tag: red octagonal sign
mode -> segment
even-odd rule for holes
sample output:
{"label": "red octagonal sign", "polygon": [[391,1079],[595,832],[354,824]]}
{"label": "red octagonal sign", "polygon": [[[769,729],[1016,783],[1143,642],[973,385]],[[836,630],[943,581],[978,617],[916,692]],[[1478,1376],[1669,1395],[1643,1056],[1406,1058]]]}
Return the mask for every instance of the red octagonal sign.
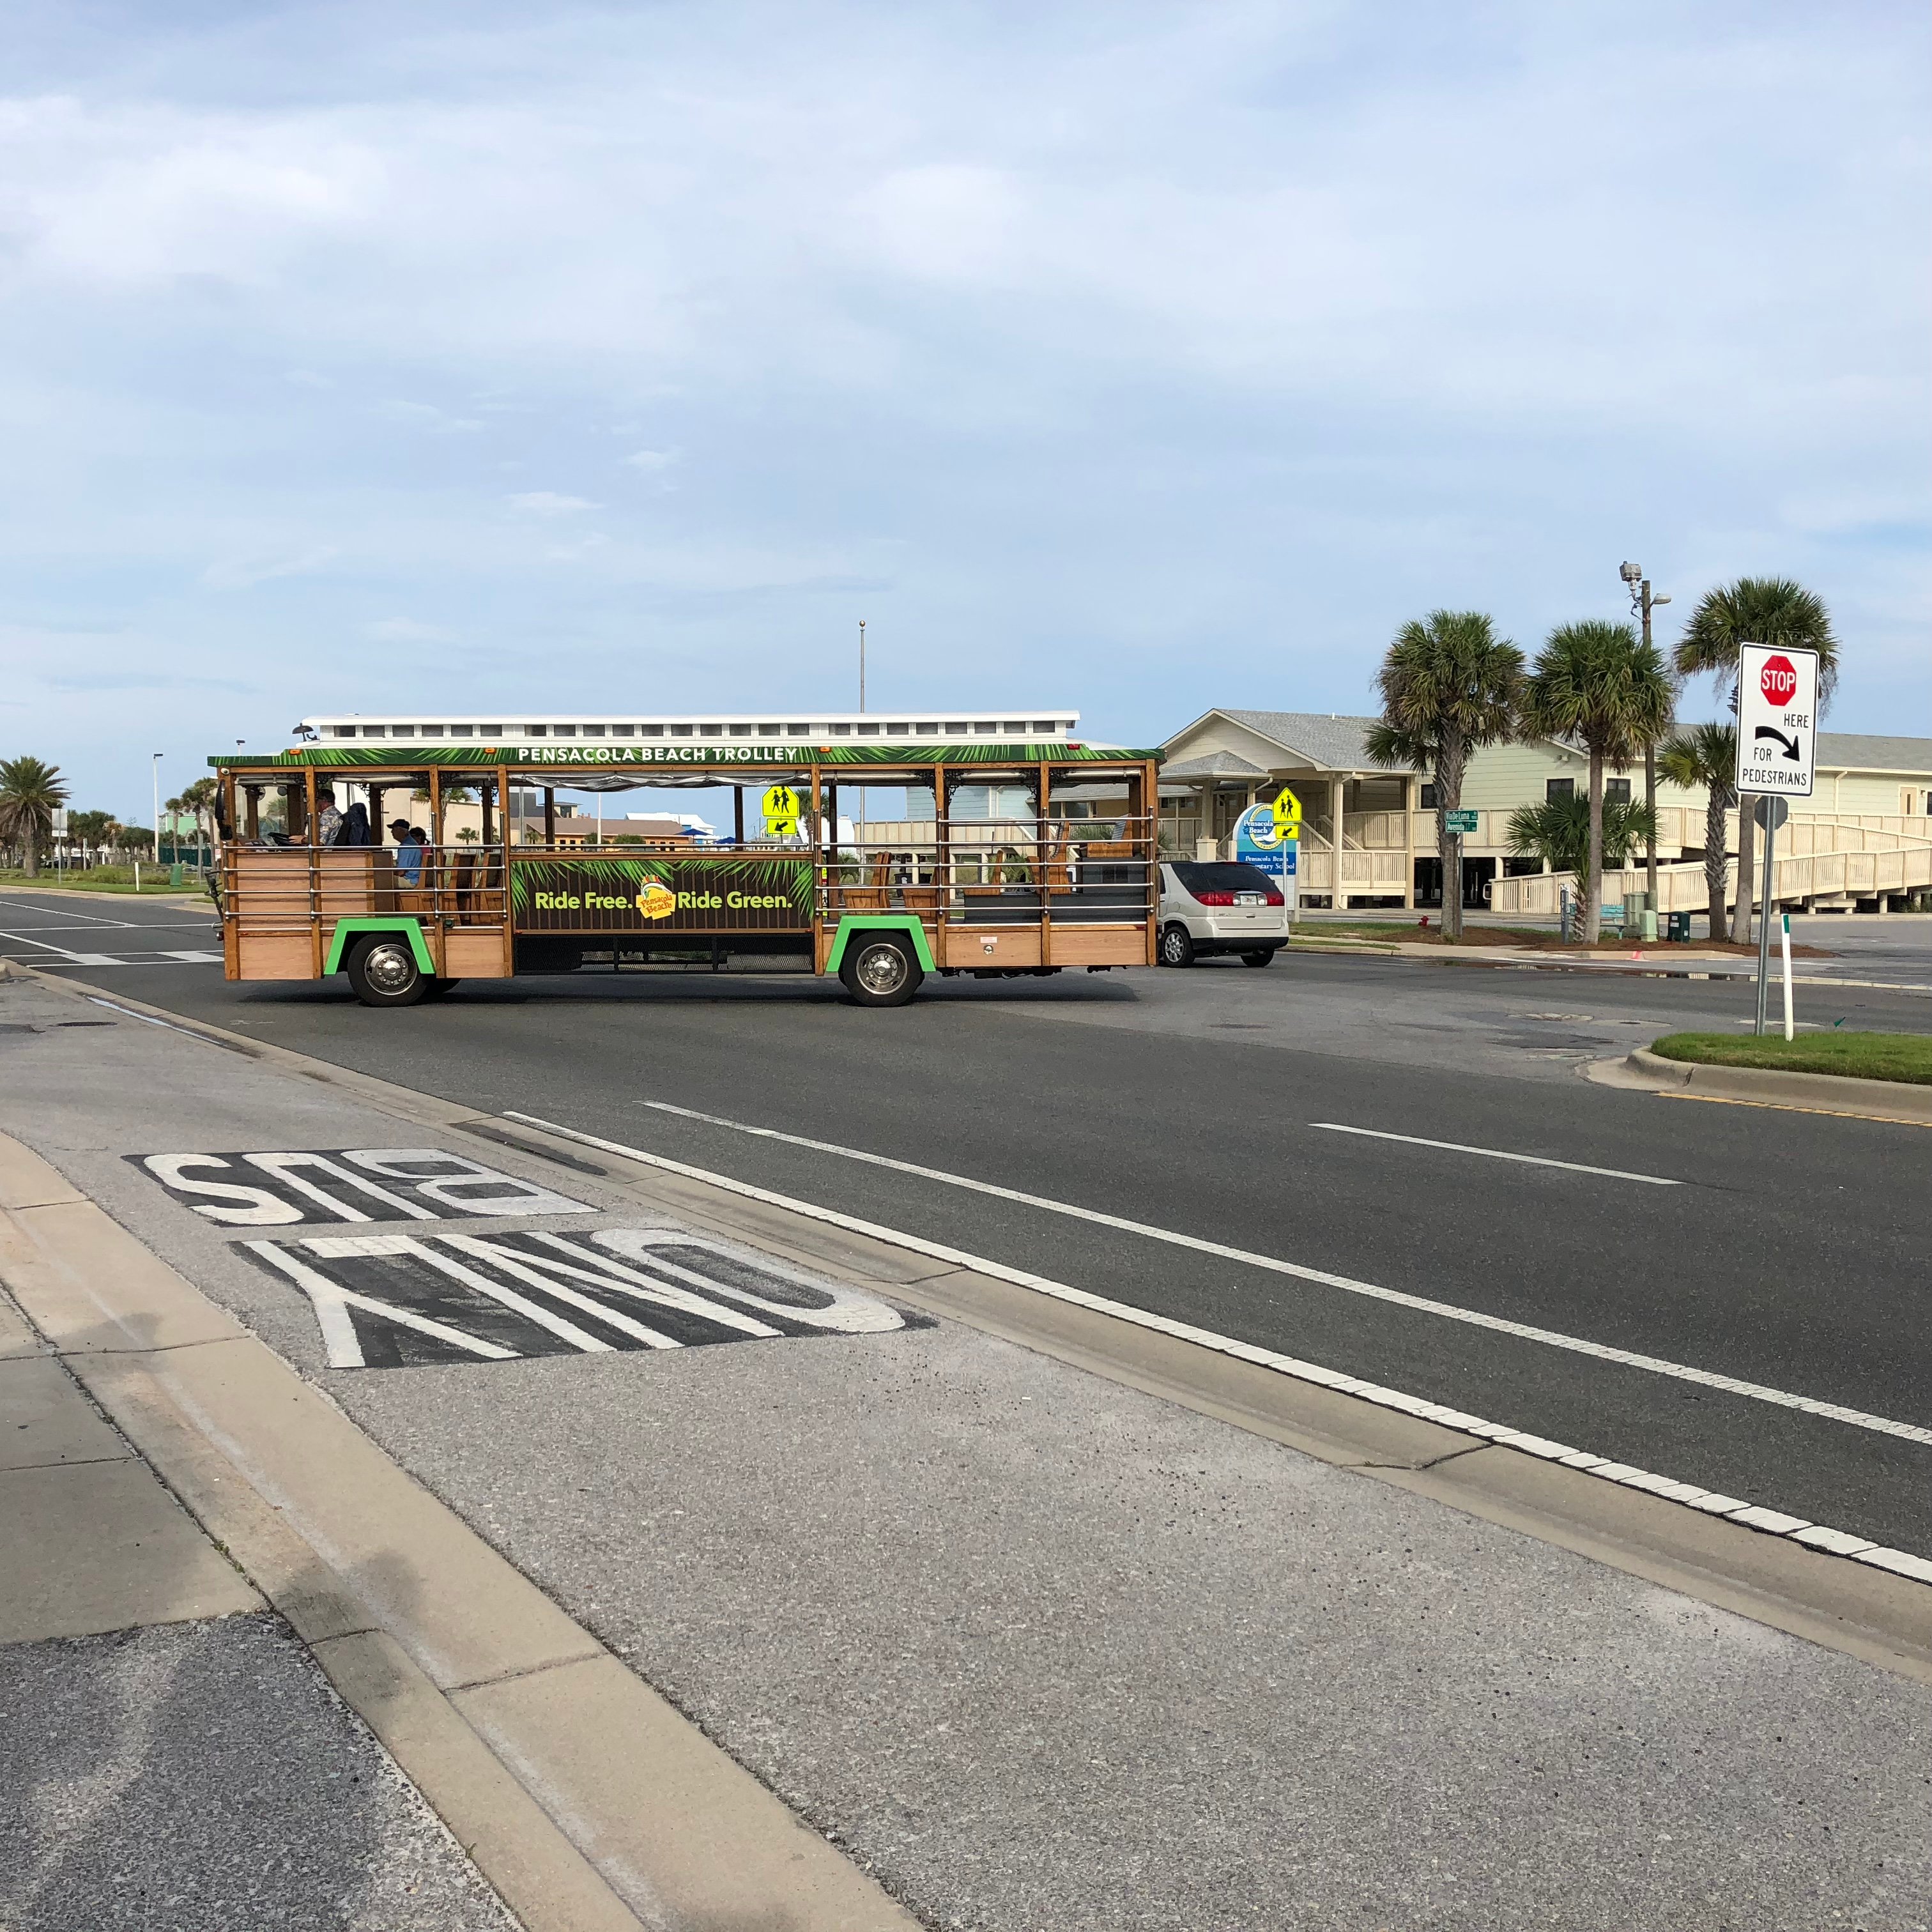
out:
{"label": "red octagonal sign", "polygon": [[1760,674],[1760,687],[1766,702],[1780,708],[1790,703],[1797,689],[1798,679],[1796,670],[1788,658],[1780,654],[1767,658]]}

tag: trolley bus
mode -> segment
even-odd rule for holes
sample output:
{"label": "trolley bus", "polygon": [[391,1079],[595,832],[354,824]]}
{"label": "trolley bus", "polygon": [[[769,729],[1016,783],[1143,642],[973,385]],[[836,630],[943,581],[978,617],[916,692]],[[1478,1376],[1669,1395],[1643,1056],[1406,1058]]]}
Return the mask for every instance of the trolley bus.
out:
{"label": "trolley bus", "polygon": [[[836,976],[858,1004],[890,1007],[910,1000],[927,976],[1017,976],[1153,965],[1157,932],[1157,754],[1084,742],[1074,711],[991,716],[548,718],[514,724],[463,718],[318,717],[303,721],[294,746],[274,754],[217,756],[222,846],[216,880],[229,980],[289,982],[343,974],[364,1005],[398,1007],[447,994],[460,982],[564,972],[781,970]],[[604,811],[637,790],[709,790],[730,824],[706,837],[682,819],[632,818]],[[881,791],[899,802],[896,816],[869,818],[862,806]],[[558,794],[594,800],[595,820]]]}

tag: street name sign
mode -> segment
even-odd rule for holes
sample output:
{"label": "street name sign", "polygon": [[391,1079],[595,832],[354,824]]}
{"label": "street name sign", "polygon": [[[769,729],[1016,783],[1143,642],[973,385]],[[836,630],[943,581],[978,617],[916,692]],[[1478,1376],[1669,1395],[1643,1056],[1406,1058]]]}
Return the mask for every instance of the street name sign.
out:
{"label": "street name sign", "polygon": [[1819,656],[1813,651],[1746,644],[1740,647],[1736,785],[1738,791],[1809,797],[1813,793]]}
{"label": "street name sign", "polygon": [[1448,810],[1445,814],[1446,830],[1454,834],[1468,835],[1475,833],[1478,828],[1478,814],[1474,809],[1458,809]]}

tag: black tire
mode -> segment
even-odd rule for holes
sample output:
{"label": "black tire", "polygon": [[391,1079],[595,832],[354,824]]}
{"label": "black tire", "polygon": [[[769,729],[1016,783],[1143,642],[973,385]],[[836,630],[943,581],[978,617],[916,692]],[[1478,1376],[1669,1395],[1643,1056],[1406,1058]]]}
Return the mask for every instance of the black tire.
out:
{"label": "black tire", "polygon": [[438,976],[426,980],[424,986],[424,998],[434,999],[444,998],[454,992],[462,982],[460,979]]}
{"label": "black tire", "polygon": [[839,976],[849,996],[860,1005],[877,1008],[894,1007],[905,1004],[914,997],[923,979],[923,972],[902,938],[891,932],[861,933],[848,946],[839,967]]}
{"label": "black tire", "polygon": [[1178,968],[1191,966],[1197,958],[1195,944],[1184,926],[1173,922],[1162,928],[1160,938],[1158,951],[1159,963],[1163,966]]}
{"label": "black tire", "polygon": [[357,941],[346,959],[346,970],[352,989],[362,1004],[374,1007],[399,1007],[412,1005],[422,1000],[431,982],[421,972],[406,934],[389,932],[369,934]]}
{"label": "black tire", "polygon": [[1244,965],[1252,968],[1266,968],[1273,963],[1277,948],[1270,946],[1244,951],[1240,955]]}

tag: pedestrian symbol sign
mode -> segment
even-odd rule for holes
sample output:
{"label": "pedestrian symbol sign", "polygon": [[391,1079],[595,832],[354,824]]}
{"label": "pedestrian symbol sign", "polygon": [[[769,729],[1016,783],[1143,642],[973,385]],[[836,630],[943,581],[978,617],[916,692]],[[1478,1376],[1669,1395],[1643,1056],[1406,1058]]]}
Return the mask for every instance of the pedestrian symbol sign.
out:
{"label": "pedestrian symbol sign", "polygon": [[1746,644],[1740,647],[1736,786],[1742,791],[1808,797],[1813,793],[1819,658],[1814,651]]}
{"label": "pedestrian symbol sign", "polygon": [[1290,788],[1284,788],[1272,802],[1272,815],[1277,837],[1297,842],[1300,834],[1301,807],[1299,800]]}
{"label": "pedestrian symbol sign", "polygon": [[774,784],[764,793],[761,803],[766,838],[773,839],[788,838],[796,836],[800,808],[800,796],[796,790],[782,783]]}

